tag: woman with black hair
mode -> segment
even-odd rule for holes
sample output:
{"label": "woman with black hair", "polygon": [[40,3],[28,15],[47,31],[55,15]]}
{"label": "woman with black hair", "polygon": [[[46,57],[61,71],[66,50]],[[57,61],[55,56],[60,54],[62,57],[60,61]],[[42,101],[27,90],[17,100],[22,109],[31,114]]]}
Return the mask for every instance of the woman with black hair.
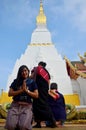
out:
{"label": "woman with black hair", "polygon": [[12,96],[13,100],[11,104],[11,106],[9,110],[7,115],[6,124],[5,128],[8,130],[16,130],[14,129],[21,130],[32,130],[32,123],[31,125],[32,117],[32,98],[35,99],[33,98],[38,98],[38,89],[36,84],[33,80],[29,78],[29,72],[30,72],[27,66],[26,65],[22,65],[22,67],[21,65],[18,71],[17,77],[12,83],[10,86],[8,94],[8,96]]}
{"label": "woman with black hair", "polygon": [[36,67],[32,70],[32,74],[31,77],[34,78],[37,84],[38,88],[39,95],[38,99],[34,99],[33,102],[33,111],[34,117],[36,124],[36,125],[32,127],[36,128],[41,128],[41,121],[49,120],[51,122],[51,126],[49,127],[56,127],[55,120],[52,113],[50,108],[48,104],[48,93],[49,87],[50,75],[46,68],[44,67],[46,67],[46,63],[42,61],[40,62],[39,62],[37,67]]}

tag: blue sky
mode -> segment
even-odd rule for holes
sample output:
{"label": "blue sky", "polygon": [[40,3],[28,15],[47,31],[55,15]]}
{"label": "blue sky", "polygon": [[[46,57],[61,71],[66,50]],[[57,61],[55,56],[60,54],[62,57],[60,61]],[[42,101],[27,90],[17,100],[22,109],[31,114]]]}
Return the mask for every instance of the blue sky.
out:
{"label": "blue sky", "polygon": [[[12,71],[13,68],[18,57],[19,58],[25,51],[25,50],[30,42],[31,38],[31,35],[33,31],[36,27],[36,16],[38,15],[39,9],[40,0],[0,0],[0,89],[4,89],[5,90],[6,88],[8,77]],[[86,0],[43,0],[43,5],[45,14],[47,18],[47,27],[50,32],[51,32],[52,40],[56,47],[58,52],[59,53],[63,56],[67,56],[70,60],[79,60],[79,58],[77,54],[79,53],[83,56],[85,51],[86,53]]]}

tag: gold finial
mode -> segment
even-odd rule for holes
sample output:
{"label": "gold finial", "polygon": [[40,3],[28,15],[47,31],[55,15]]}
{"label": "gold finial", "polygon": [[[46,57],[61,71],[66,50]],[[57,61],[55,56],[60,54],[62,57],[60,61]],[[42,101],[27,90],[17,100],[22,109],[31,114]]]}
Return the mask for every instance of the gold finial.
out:
{"label": "gold finial", "polygon": [[40,5],[42,2],[42,0],[40,0]]}
{"label": "gold finial", "polygon": [[46,17],[44,13],[42,0],[40,0],[40,7],[39,14],[36,19],[38,25],[39,24],[46,24]]}

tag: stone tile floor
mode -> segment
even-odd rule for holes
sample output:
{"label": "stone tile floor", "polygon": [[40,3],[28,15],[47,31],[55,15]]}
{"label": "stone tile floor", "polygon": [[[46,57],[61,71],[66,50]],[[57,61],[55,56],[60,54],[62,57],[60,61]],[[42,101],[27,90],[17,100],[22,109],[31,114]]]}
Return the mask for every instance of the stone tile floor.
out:
{"label": "stone tile floor", "polygon": [[[38,129],[43,130],[45,130],[43,129],[48,130],[53,130],[51,129],[58,130],[86,130],[86,124],[64,124],[64,126],[60,128],[56,127],[57,128],[51,128],[45,127],[43,124],[42,128],[34,128],[31,130],[40,130]],[[0,123],[0,130],[7,130],[5,129],[4,128],[4,123]]]}

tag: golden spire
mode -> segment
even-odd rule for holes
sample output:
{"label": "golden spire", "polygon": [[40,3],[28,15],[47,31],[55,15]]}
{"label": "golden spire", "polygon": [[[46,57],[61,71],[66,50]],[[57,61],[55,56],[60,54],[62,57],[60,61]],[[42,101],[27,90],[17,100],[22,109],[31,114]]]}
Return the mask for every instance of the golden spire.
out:
{"label": "golden spire", "polygon": [[38,16],[36,18],[37,24],[46,24],[46,17],[44,13],[42,0],[40,0],[40,8]]}

